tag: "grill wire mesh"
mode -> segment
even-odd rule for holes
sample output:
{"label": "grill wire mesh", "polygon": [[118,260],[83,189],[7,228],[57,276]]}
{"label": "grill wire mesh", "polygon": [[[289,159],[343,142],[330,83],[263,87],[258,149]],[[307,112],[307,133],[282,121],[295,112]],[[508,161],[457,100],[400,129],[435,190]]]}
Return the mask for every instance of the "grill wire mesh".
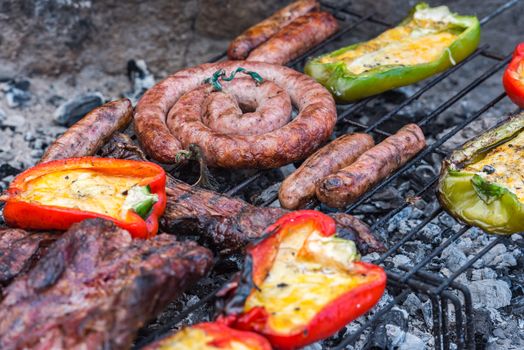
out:
{"label": "grill wire mesh", "polygon": [[[499,92],[493,96],[481,107],[469,113],[442,132],[420,153],[392,175],[375,186],[357,201],[342,211],[359,215],[361,209],[389,186],[396,186],[400,181],[417,182],[411,188],[417,189],[411,199],[426,198],[431,204],[424,208],[424,215],[420,223],[402,235],[386,233],[387,252],[374,257],[371,262],[384,266],[388,277],[387,289],[392,298],[381,303],[367,316],[358,321],[358,326],[346,330],[325,345],[323,349],[346,349],[366,342],[382,319],[410,293],[425,295],[431,304],[434,344],[434,349],[476,349],[472,295],[468,288],[456,280],[496,245],[503,244],[512,249],[511,239],[501,236],[492,239],[450,275],[444,276],[431,270],[432,261],[439,258],[445,249],[475,229],[455,222],[451,226],[442,223],[448,217],[436,202],[434,191],[438,178],[438,173],[423,180],[414,180],[413,171],[416,167],[431,163],[430,159],[442,159],[450,153],[443,145],[466,127],[477,120],[505,98],[501,83]],[[473,54],[447,71],[416,85],[408,97],[396,103],[393,108],[365,122],[360,113],[377,102],[380,96],[371,97],[353,104],[338,106],[338,122],[335,134],[350,131],[371,133],[377,142],[392,134],[408,121],[398,117],[402,112],[413,107],[417,100],[440,83],[453,76],[476,60],[486,60],[487,68],[468,78],[467,84],[456,91],[431,111],[417,115],[415,122],[424,130],[426,135],[434,133],[435,120],[447,110],[498,73],[507,65],[511,57],[510,53],[499,54],[489,50],[489,45],[481,45]],[[340,32],[287,65],[302,72],[307,58],[331,51],[333,47],[341,47],[340,42],[349,31],[367,23],[386,29],[393,25],[375,17],[373,13],[365,15],[352,11],[347,4],[335,1],[322,1],[322,7],[334,14],[341,24]],[[432,225],[439,228],[441,240],[417,262],[394,268],[387,261],[398,254]],[[136,344],[138,348],[162,336],[170,330],[177,327],[182,320],[199,309],[212,307],[217,288],[170,319],[159,329],[144,335]],[[410,199],[367,220],[375,232],[385,232],[385,228],[403,211],[414,204]],[[271,171],[259,171],[223,192],[230,196],[241,196],[254,184],[258,183]],[[494,9],[480,20],[482,26],[517,4],[520,0],[512,0]],[[267,206],[277,201],[277,194],[274,190],[260,205]],[[309,208],[325,211],[333,210],[317,204]],[[225,59],[225,52],[210,59],[216,61]],[[278,188],[278,182],[271,182],[269,187]]]}

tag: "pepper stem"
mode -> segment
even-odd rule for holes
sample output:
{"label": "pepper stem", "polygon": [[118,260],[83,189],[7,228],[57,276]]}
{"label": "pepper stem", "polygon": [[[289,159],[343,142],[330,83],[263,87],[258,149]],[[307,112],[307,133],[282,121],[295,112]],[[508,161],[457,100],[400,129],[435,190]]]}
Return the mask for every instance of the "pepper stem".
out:
{"label": "pepper stem", "polygon": [[125,214],[129,210],[135,211],[134,212],[144,219],[148,217],[154,204],[158,201],[158,197],[156,194],[152,194],[149,185],[145,186],[134,186],[129,189],[127,196],[124,203],[122,207]]}

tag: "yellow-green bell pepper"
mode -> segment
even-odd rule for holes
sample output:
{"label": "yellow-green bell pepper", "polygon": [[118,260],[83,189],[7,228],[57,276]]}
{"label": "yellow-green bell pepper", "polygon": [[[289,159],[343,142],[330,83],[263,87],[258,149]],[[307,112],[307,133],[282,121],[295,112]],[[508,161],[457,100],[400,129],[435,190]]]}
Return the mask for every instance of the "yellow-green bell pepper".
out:
{"label": "yellow-green bell pepper", "polygon": [[311,60],[306,64],[305,72],[330,90],[338,102],[350,102],[422,80],[446,69],[463,60],[475,50],[480,40],[480,24],[475,16],[461,16],[450,12],[446,6],[430,7],[425,3],[419,3],[413,8],[408,16],[397,27],[387,30],[372,40],[351,45]]}
{"label": "yellow-green bell pepper", "polygon": [[451,156],[443,162],[437,193],[442,206],[453,216],[461,221],[471,225],[477,226],[490,233],[503,234],[510,234],[524,231],[524,112],[511,118],[499,126],[485,133],[453,152]]}

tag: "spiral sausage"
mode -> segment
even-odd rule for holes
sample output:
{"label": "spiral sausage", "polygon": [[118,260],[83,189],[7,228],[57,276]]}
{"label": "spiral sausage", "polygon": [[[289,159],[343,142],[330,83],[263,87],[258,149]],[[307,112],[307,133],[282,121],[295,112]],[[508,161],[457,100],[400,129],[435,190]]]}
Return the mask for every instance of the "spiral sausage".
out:
{"label": "spiral sausage", "polygon": [[[219,63],[205,64],[180,71],[167,78],[146,92],[136,106],[134,118],[136,132],[143,149],[153,158],[162,163],[176,163],[178,152],[191,143],[199,146],[208,165],[229,168],[275,168],[305,158],[317,149],[332,133],[336,120],[336,110],[334,100],[328,91],[309,77],[286,67],[257,62],[237,61],[228,61]],[[212,92],[210,86],[202,82],[223,68],[227,76],[240,67],[256,72],[269,84],[265,87],[265,83],[253,88],[262,91],[260,95],[265,97],[282,95],[275,89],[278,87],[287,93],[291,101],[298,108],[298,114],[293,120],[279,128],[259,134],[252,132],[246,135],[232,134],[223,129],[217,130],[211,128],[203,122],[208,109],[213,103],[205,100],[217,92]],[[275,114],[282,104],[282,100],[271,109],[272,103],[269,98],[264,101],[256,101],[258,107],[256,112],[261,112],[263,106],[267,107],[264,113]],[[245,126],[243,118],[236,118],[240,129],[257,129],[258,125]],[[237,84],[234,79],[230,85],[233,89]],[[253,123],[252,119],[248,118],[246,124]]]}

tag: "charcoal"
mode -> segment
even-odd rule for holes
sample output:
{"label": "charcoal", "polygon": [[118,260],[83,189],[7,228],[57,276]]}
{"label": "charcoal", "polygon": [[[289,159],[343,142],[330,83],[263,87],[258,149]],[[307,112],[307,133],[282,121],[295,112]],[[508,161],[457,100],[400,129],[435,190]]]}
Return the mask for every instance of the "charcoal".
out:
{"label": "charcoal", "polygon": [[23,116],[16,114],[9,114],[2,122],[2,126],[11,128],[14,130],[23,130],[26,124],[26,120]]}
{"label": "charcoal", "polygon": [[484,279],[486,280],[472,281],[469,285],[474,307],[477,308],[493,308],[498,309],[507,306],[511,303],[512,294],[508,284],[505,281],[492,279]]}
{"label": "charcoal", "polygon": [[75,96],[58,107],[54,114],[54,119],[57,124],[69,127],[74,124],[93,109],[104,104],[105,100],[102,94],[98,92],[93,92]]}
{"label": "charcoal", "polygon": [[396,348],[405,341],[408,328],[407,313],[401,309],[395,308],[391,312],[387,313],[384,317],[378,324],[374,330],[374,336],[369,338],[369,342],[365,345],[365,349],[374,349],[372,350]]}
{"label": "charcoal", "polygon": [[134,104],[141,97],[146,90],[152,87],[155,83],[155,79],[152,73],[149,71],[145,61],[141,60],[130,59],[127,64],[127,74],[130,81],[132,85],[131,91],[125,93],[124,96],[130,99]]}
{"label": "charcoal", "polygon": [[25,107],[31,99],[32,96],[29,90],[30,85],[30,81],[26,79],[14,79],[16,80],[11,80],[4,84],[2,90],[5,96],[8,107],[14,108]]}
{"label": "charcoal", "polygon": [[443,251],[441,256],[443,260],[444,259],[446,267],[453,272],[454,272],[460,269],[468,260],[468,259],[464,252],[460,249],[454,244],[452,244]]}

